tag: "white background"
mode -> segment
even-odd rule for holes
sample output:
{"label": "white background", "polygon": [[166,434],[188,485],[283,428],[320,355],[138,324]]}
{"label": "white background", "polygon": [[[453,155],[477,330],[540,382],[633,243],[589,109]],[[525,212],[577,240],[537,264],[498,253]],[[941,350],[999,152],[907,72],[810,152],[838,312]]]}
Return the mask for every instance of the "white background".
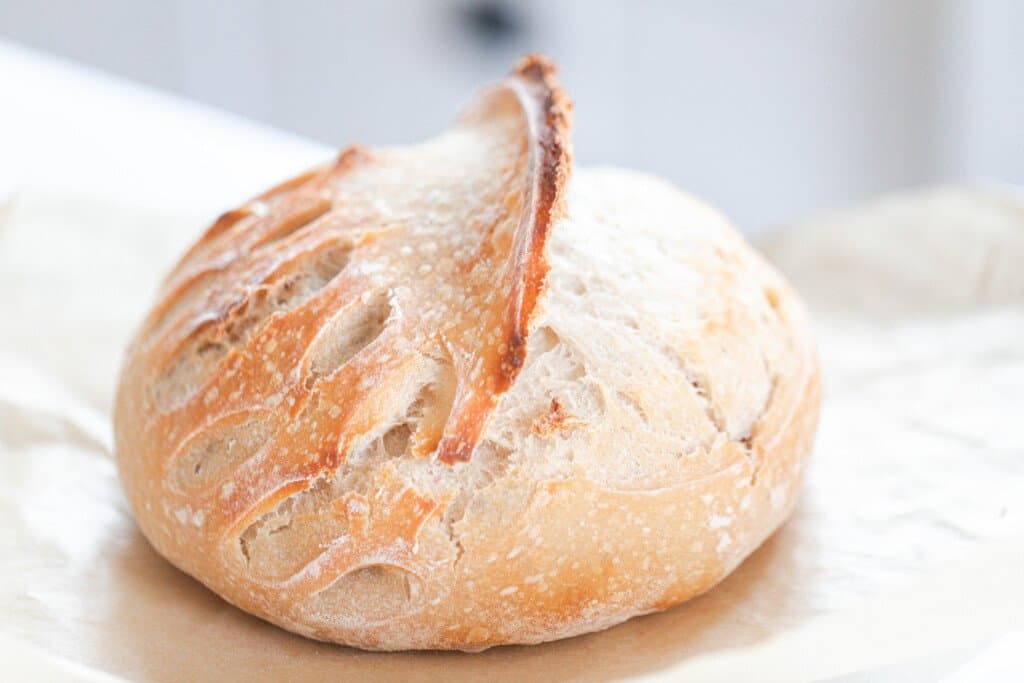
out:
{"label": "white background", "polygon": [[413,142],[441,129],[477,84],[500,76],[520,53],[540,49],[557,58],[577,106],[576,151],[580,163],[625,165],[658,173],[721,207],[747,232],[894,189],[940,181],[974,180],[1024,183],[1024,3],[1002,0],[981,1],[867,0],[764,2],[672,2],[596,0],[503,2],[522,29],[504,40],[484,40],[464,18],[469,1],[239,0],[0,0],[0,38],[48,51],[337,146],[356,141],[374,144]]}

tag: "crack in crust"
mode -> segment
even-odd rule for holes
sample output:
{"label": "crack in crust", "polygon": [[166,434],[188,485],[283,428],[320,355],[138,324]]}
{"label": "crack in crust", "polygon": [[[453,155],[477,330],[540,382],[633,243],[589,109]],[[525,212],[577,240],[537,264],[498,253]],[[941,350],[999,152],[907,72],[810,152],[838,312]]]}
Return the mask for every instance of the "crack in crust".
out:
{"label": "crack in crust", "polygon": [[[493,410],[523,368],[531,322],[549,270],[545,246],[552,226],[563,215],[570,164],[569,133],[571,104],[556,83],[553,66],[541,57],[528,57],[505,79],[477,98],[450,132],[415,148],[368,151],[353,146],[334,162],[286,182],[216,220],[165,281],[162,297],[132,347],[128,368],[147,368],[150,387],[134,398],[147,416],[139,436],[158,453],[179,454],[184,442],[206,443],[202,433],[227,415],[256,410],[274,411],[277,426],[262,445],[225,467],[207,468],[200,486],[170,486],[170,478],[186,476],[165,460],[164,507],[204,511],[200,523],[216,545],[208,550],[250,557],[241,533],[292,496],[333,475],[352,452],[373,439],[385,438],[428,382],[432,355],[440,348],[454,371],[449,410],[421,409],[417,431],[403,440],[392,434],[388,443],[450,467],[470,460]],[[308,595],[385,551],[395,566],[413,566],[415,541],[426,519],[443,513],[448,500],[416,491],[389,474],[381,496],[368,500],[363,533],[340,535],[298,573],[276,581],[277,590]],[[278,301],[265,292],[289,285],[296,272],[312,284],[298,296]],[[345,260],[318,279],[318,258],[343,244]],[[233,320],[245,313],[245,334],[229,335]],[[217,443],[236,443],[228,429]],[[351,320],[331,331],[329,321]],[[324,340],[321,332],[349,337]]]}

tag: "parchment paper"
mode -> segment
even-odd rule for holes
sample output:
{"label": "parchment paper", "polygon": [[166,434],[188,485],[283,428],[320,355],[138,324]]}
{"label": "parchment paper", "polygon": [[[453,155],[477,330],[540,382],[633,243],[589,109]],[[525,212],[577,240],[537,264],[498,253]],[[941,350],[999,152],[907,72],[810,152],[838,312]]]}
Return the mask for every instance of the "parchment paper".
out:
{"label": "parchment paper", "polygon": [[154,215],[146,211],[38,195],[17,195],[0,208],[0,660],[0,670],[43,679],[173,681],[292,680],[605,680],[619,678],[806,680],[874,670],[937,678],[957,668],[985,643],[1022,625],[1024,554],[1024,203],[1009,192],[947,188],[895,198],[788,227],[762,246],[793,279],[813,309],[825,371],[826,395],[819,436],[801,502],[792,520],[715,590],[678,608],[595,634],[540,646],[499,648],[477,655],[436,653],[374,654],[312,642],[270,626],[228,605],[155,555],[133,525],[110,458],[109,408],[122,345],[147,307],[157,280],[206,221],[203,217]]}

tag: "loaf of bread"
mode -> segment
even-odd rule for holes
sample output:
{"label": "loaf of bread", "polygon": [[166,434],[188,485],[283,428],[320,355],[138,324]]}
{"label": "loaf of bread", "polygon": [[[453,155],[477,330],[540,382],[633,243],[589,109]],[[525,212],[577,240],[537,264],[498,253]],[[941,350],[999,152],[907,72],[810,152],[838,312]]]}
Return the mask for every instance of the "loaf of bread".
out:
{"label": "loaf of bread", "polygon": [[481,649],[500,644],[541,642],[599,629],[682,602],[714,586],[772,533],[791,511],[815,430],[819,398],[818,368],[804,312],[792,290],[715,211],[652,176],[616,170],[571,171],[570,104],[544,58],[528,57],[508,77],[476,96],[450,131],[411,148],[345,149],[336,161],[278,186],[217,220],[173,269],[127,352],[115,409],[116,452],[119,470],[138,524],[157,552],[235,605],[282,627],[318,639],[370,649]]}

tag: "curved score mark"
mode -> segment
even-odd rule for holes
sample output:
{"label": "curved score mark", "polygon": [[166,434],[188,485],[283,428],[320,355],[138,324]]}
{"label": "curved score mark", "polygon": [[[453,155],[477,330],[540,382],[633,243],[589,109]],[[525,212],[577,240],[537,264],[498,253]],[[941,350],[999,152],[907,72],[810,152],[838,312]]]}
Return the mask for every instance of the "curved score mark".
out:
{"label": "curved score mark", "polygon": [[221,214],[179,260],[163,282],[166,288],[185,271],[186,267],[193,264],[202,256],[207,261],[217,256],[223,249],[214,253],[218,241],[227,240],[228,233],[244,220],[250,218],[258,219],[268,211],[269,207],[282,202],[300,188],[321,174],[323,167],[318,167],[307,171],[280,183],[250,200],[241,206]]}
{"label": "curved score mark", "polygon": [[[395,383],[381,382],[368,387],[354,395],[351,402],[333,419],[329,419],[330,409],[323,398],[309,412],[294,416],[293,423],[296,429],[279,431],[277,438],[265,455],[246,462],[230,473],[227,481],[232,482],[231,495],[221,498],[213,507],[228,536],[237,536],[260,516],[268,512],[294,492],[308,487],[312,481],[326,472],[333,473],[354,441],[381,424],[386,417],[383,412],[394,400],[395,392],[401,389]],[[336,387],[356,386],[367,373],[368,368],[380,369],[386,374],[409,374],[411,366],[420,361],[414,356],[391,355],[380,358],[380,349],[387,346],[388,327],[374,344],[328,377],[323,378],[320,390],[324,396],[334,395]],[[316,441],[320,446],[319,452],[310,452],[309,439],[314,422],[319,425]],[[304,393],[306,388],[301,381],[295,390]]]}
{"label": "curved score mark", "polygon": [[442,506],[439,502],[421,494],[403,483],[395,476],[385,476],[382,486],[369,504],[357,506],[345,505],[347,499],[341,499],[342,514],[349,515],[349,532],[335,540],[320,554],[291,576],[277,583],[276,588],[292,596],[297,601],[325,590],[350,571],[385,557],[392,564],[414,564],[416,539],[423,525]]}

